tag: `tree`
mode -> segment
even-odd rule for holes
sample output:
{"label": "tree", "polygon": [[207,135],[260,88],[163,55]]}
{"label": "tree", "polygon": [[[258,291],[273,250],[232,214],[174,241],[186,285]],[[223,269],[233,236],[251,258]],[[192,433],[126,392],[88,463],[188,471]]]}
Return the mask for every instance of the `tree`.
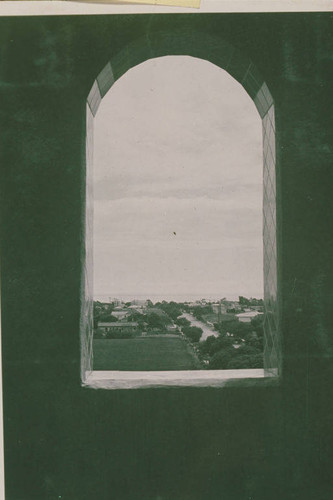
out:
{"label": "tree", "polygon": [[199,342],[203,332],[201,328],[197,327],[196,327],[187,326],[182,328],[182,332],[193,342]]}
{"label": "tree", "polygon": [[106,335],[103,329],[97,328],[94,331],[94,339],[103,339],[107,336]]}
{"label": "tree", "polygon": [[106,318],[110,318],[111,313],[114,309],[114,304],[104,303],[102,303],[98,301],[94,301],[93,304],[93,316],[94,328],[97,328],[99,320],[100,321],[114,321],[114,319],[104,319]]}
{"label": "tree", "polygon": [[212,313],[212,306],[209,304],[205,304],[207,305],[201,306],[201,305],[193,307],[192,313],[195,318],[199,320],[201,320],[203,315],[209,314]]}
{"label": "tree", "polygon": [[161,309],[174,321],[179,317],[182,313],[181,305],[173,301],[169,302],[164,301],[161,303],[155,304]]}
{"label": "tree", "polygon": [[205,341],[201,343],[199,347],[202,354],[207,354],[210,356],[212,356],[219,351],[233,347],[233,340],[232,340],[228,337],[224,335],[220,335],[219,337],[209,336]]}
{"label": "tree", "polygon": [[232,334],[236,339],[246,339],[248,335],[252,333],[253,327],[252,329],[251,323],[245,323],[241,322],[237,319],[229,321],[220,325],[216,324],[214,325],[217,331],[224,335],[228,333]]}
{"label": "tree", "polygon": [[190,326],[191,322],[185,318],[181,317],[175,320],[175,322],[178,326],[183,327]]}
{"label": "tree", "polygon": [[216,337],[214,336],[208,336],[207,339],[199,344],[199,349],[201,354],[204,355],[212,355],[214,346],[216,342]]}
{"label": "tree", "polygon": [[101,314],[98,318],[98,322],[116,322],[118,321],[116,317],[112,316],[114,315],[107,313],[103,313],[105,314]]}
{"label": "tree", "polygon": [[254,355],[261,354],[259,349],[250,345],[246,344],[240,345],[242,346],[238,348],[237,353],[237,354],[241,356],[246,355],[250,355],[250,356]]}
{"label": "tree", "polygon": [[209,364],[209,368],[214,369],[227,369],[229,363],[233,357],[235,349],[233,348],[229,348],[227,349],[221,350],[214,354],[214,355],[211,359]]}
{"label": "tree", "polygon": [[239,304],[242,306],[249,306],[250,304],[250,300],[248,298],[241,296],[239,296]]}
{"label": "tree", "polygon": [[253,331],[251,335],[246,339],[246,345],[256,348],[258,351],[262,352],[263,348],[263,338],[258,337],[257,333]]}
{"label": "tree", "polygon": [[237,355],[232,358],[229,362],[227,366],[227,369],[249,369],[262,368],[263,366],[263,355],[262,353],[253,355],[240,355],[238,352]]}
{"label": "tree", "polygon": [[251,326],[258,336],[258,337],[262,338],[264,333],[263,325],[264,323],[264,314],[260,314],[256,316],[251,320]]}
{"label": "tree", "polygon": [[147,315],[147,320],[148,326],[152,328],[156,328],[165,329],[166,325],[170,322],[168,317],[163,315],[163,316],[154,312],[152,312]]}

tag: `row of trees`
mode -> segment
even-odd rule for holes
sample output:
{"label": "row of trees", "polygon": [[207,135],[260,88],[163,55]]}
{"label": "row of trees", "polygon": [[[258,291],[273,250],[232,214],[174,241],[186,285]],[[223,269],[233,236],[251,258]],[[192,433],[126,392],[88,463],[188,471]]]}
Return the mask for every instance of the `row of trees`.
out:
{"label": "row of trees", "polygon": [[169,302],[164,301],[160,302],[157,302],[154,306],[162,310],[174,321],[176,321],[179,316],[182,315],[183,311],[186,307],[186,305],[182,303],[177,303],[173,301]]}
{"label": "row of trees", "polygon": [[202,305],[194,306],[192,309],[192,313],[194,317],[200,321],[201,320],[203,320],[203,316],[206,315],[210,314],[213,312],[211,304],[204,304],[206,305]]}
{"label": "row of trees", "polygon": [[99,329],[95,330],[94,338],[97,339],[129,339],[133,338],[137,336],[137,332],[133,331],[134,330],[127,329],[116,331],[110,331],[105,333],[100,330],[102,329]]}
{"label": "row of trees", "polygon": [[233,339],[233,343],[238,342],[245,341],[247,344],[260,350],[263,350],[263,315],[258,315],[252,319],[250,323],[241,322],[237,319],[220,324],[216,323],[214,325],[215,329],[220,333],[222,337],[228,336],[230,335]]}
{"label": "row of trees", "polygon": [[239,296],[239,304],[242,306],[263,306],[263,299],[250,298],[242,297],[244,296]]}
{"label": "row of trees", "polygon": [[190,321],[183,317],[180,317],[176,319],[175,323],[180,327],[182,332],[187,338],[193,342],[199,342],[200,339],[202,335],[202,329],[198,327],[192,327]]}

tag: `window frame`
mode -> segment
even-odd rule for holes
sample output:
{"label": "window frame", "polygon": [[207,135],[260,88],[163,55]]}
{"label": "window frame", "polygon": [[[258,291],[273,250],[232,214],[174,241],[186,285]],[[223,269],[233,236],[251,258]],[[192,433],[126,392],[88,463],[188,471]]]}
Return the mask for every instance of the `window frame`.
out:
{"label": "window frame", "polygon": [[[93,152],[93,123],[101,101],[117,79],[134,66],[153,58],[161,56],[160,51],[154,56],[146,39],[141,39],[127,47],[106,64],[95,80],[87,97],[86,114],[86,177],[85,210],[86,214],[84,242],[85,246],[81,288],[81,322],[80,326],[81,344],[81,376],[82,386],[112,389],[159,387],[163,386],[220,387],[230,383],[246,384],[252,381],[257,384],[259,380],[270,378],[274,379],[281,375],[281,348],[279,328],[277,255],[276,206],[277,193],[276,184],[275,121],[275,110],[274,101],[267,85],[251,60],[223,40],[210,37],[213,44],[220,48],[219,63],[212,57],[204,57],[201,48],[197,55],[200,37],[189,49],[189,42],[185,40],[185,47],[177,54],[167,48],[163,55],[185,55],[207,60],[225,70],[240,83],[252,99],[262,120],[263,139],[264,185],[263,215],[264,223],[263,233],[264,253],[264,305],[265,311],[264,334],[264,370],[189,370],[187,375],[181,380],[179,371],[157,372],[132,372],[118,371],[98,372],[92,370],[93,349],[92,345],[93,335],[92,312],[93,308],[92,285],[92,229],[93,207],[92,180]],[[180,43],[184,39],[180,36]],[[207,45],[207,36],[204,43]]]}

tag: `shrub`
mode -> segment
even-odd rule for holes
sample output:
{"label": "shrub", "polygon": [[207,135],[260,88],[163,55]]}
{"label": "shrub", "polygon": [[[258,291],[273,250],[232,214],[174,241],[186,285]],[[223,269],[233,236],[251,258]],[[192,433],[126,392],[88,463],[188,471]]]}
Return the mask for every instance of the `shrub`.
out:
{"label": "shrub", "polygon": [[216,353],[224,349],[232,348],[233,346],[233,340],[232,340],[227,336],[223,335],[219,335],[219,337],[209,336],[205,341],[201,343],[200,347],[200,351],[204,354],[208,354],[208,355],[212,356]]}
{"label": "shrub", "polygon": [[239,355],[238,352],[235,357],[231,359],[227,366],[227,369],[248,369],[263,368],[263,355],[261,354],[249,355]]}
{"label": "shrub", "polygon": [[253,346],[247,344],[243,344],[238,350],[237,354],[242,356],[244,355],[248,355],[252,356],[254,355],[261,354],[260,350],[257,348]]}
{"label": "shrub", "polygon": [[181,317],[179,319],[178,317],[175,321],[176,324],[182,327],[190,326],[191,322],[185,318]]}
{"label": "shrub", "polygon": [[182,328],[182,332],[193,342],[199,342],[200,339],[203,332],[201,328],[197,327],[196,327],[187,326]]}
{"label": "shrub", "polygon": [[209,368],[214,369],[227,369],[228,365],[232,358],[233,358],[235,349],[233,348],[229,348],[227,349],[221,350],[214,354],[214,355],[210,361],[209,366]]}

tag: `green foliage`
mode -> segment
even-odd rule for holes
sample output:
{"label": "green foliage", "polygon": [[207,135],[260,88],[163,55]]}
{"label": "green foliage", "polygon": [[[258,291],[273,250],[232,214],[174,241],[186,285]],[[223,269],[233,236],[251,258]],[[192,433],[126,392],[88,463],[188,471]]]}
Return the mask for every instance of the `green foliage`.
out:
{"label": "green foliage", "polygon": [[170,323],[170,322],[169,318],[165,315],[161,315],[155,312],[149,312],[149,314],[147,314],[146,320],[149,328],[158,328],[165,329],[166,325]]}
{"label": "green foliage", "polygon": [[203,332],[201,328],[197,327],[196,327],[187,326],[182,328],[182,331],[186,337],[187,336],[192,342],[199,342],[200,339]]}
{"label": "green foliage", "polygon": [[202,355],[211,355],[215,352],[213,352],[213,348],[216,342],[216,337],[214,336],[208,336],[206,340],[202,342],[200,342],[199,346],[199,350]]}
{"label": "green foliage", "polygon": [[156,306],[163,310],[174,322],[182,313],[182,305],[173,301],[169,302],[164,301],[156,304]]}
{"label": "green foliage", "polygon": [[[210,359],[209,366],[210,369],[246,369],[263,368],[263,315],[258,315],[249,323],[243,323],[235,320],[224,325],[216,325],[221,333],[217,338],[213,337],[209,337],[199,345],[200,354],[206,358]],[[237,348],[233,347],[234,343],[242,344]],[[228,337],[227,332],[233,335]]]}
{"label": "green foliage", "polygon": [[253,355],[240,355],[238,352],[237,355],[233,357],[230,361],[227,366],[227,369],[248,369],[263,368],[263,354],[261,353]]}
{"label": "green foliage", "polygon": [[209,369],[244,369],[263,368],[263,354],[257,350],[245,345],[238,349],[231,347],[221,350],[214,354],[211,359],[209,365]]}
{"label": "green foliage", "polygon": [[121,330],[119,331],[112,331],[107,333],[105,337],[105,338],[110,339],[129,339],[133,338],[138,334],[134,331],[130,330]]}
{"label": "green foliage", "polygon": [[247,344],[248,343],[241,345],[237,350],[237,354],[241,356],[246,355],[253,355],[260,354],[260,351],[256,348]]}
{"label": "green foliage", "polygon": [[263,327],[264,321],[264,316],[265,315],[261,314],[255,317],[251,320],[251,324],[252,330],[256,332],[256,333],[259,338],[263,338],[264,331]]}
{"label": "green foliage", "polygon": [[227,369],[229,364],[233,357],[235,349],[233,348],[226,348],[228,349],[221,350],[214,354],[210,361],[209,366],[210,369]]}
{"label": "green foliage", "polygon": [[257,332],[252,332],[252,333],[247,339],[246,343],[247,345],[255,348],[261,352],[262,350],[263,352],[263,337],[257,337],[259,336],[255,333]]}
{"label": "green foliage", "polygon": [[104,313],[98,316],[98,322],[116,322],[118,321],[116,317],[112,316],[112,314]]}
{"label": "green foliage", "polygon": [[185,327],[190,326],[191,322],[185,318],[181,317],[179,319],[178,317],[175,321],[176,324],[181,327]]}
{"label": "green foliage", "polygon": [[96,328],[94,332],[94,338],[97,339],[127,339],[134,338],[137,334],[137,332],[133,331],[130,329],[126,330],[114,331],[105,332],[103,328]]}
{"label": "green foliage", "polygon": [[193,315],[196,319],[201,320],[204,314],[205,315],[210,314],[213,312],[212,307],[210,304],[207,304],[203,306],[200,305],[193,307],[192,312]]}
{"label": "green foliage", "polygon": [[239,304],[242,306],[249,306],[250,304],[250,302],[248,298],[241,296],[239,296]]}
{"label": "green foliage", "polygon": [[146,316],[138,312],[134,311],[133,311],[127,319],[127,321],[132,322],[137,322],[140,330],[142,330],[144,326],[145,322],[147,322],[147,320]]}
{"label": "green foliage", "polygon": [[245,323],[241,322],[237,319],[229,321],[220,325],[216,324],[216,328],[221,334],[225,335],[228,333],[232,334],[235,339],[246,339],[251,332],[252,332],[252,328],[251,323]]}
{"label": "green foliage", "polygon": [[241,296],[239,296],[239,304],[242,306],[263,306],[263,299],[259,299],[253,298],[252,297],[249,299],[245,297]]}
{"label": "green foliage", "polygon": [[107,303],[103,303],[98,301],[94,301],[93,306],[93,318],[94,328],[97,328],[99,320],[100,321],[115,321],[112,319],[106,319],[104,318],[109,318],[114,309],[114,304]]}
{"label": "green foliage", "polygon": [[222,335],[218,337],[210,336],[204,341],[200,343],[199,348],[201,353],[207,355],[212,356],[219,351],[233,347],[233,342],[229,337]]}
{"label": "green foliage", "polygon": [[101,339],[105,338],[105,335],[104,330],[100,329],[101,328],[96,328],[94,331],[94,338],[97,339]]}

